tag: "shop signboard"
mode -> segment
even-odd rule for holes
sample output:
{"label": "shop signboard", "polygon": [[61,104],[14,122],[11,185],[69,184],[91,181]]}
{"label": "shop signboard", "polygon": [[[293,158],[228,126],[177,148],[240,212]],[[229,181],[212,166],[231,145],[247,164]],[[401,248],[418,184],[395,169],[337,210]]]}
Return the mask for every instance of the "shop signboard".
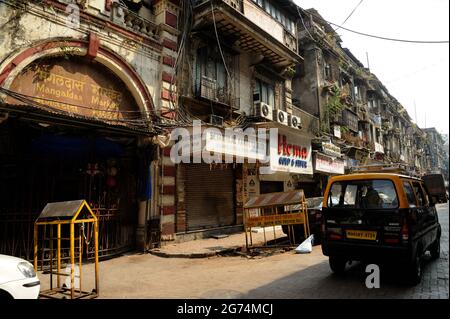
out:
{"label": "shop signboard", "polygon": [[205,133],[205,146],[204,150],[206,151],[233,156],[263,161],[266,157],[266,140],[259,140],[256,135],[254,136],[248,136],[248,134],[233,132],[233,134],[226,134],[218,129],[214,130],[209,129]]}
{"label": "shop signboard", "polygon": [[[28,96],[35,101],[53,110],[58,110],[101,120],[121,120],[131,118],[135,118],[139,111],[134,99],[129,91],[124,88],[124,84],[121,80],[105,67],[97,63],[76,58],[66,59],[59,57],[57,58],[43,58],[26,67],[11,83],[10,90]],[[7,102],[20,104],[15,100]]]}
{"label": "shop signboard", "polygon": [[285,225],[304,224],[304,213],[291,213],[289,214],[269,215],[265,215],[259,216],[251,215],[247,218],[245,223],[246,227],[265,227],[279,225]]}
{"label": "shop signboard", "polygon": [[334,157],[340,157],[341,155],[341,151],[340,147],[337,146],[332,143],[328,142],[322,142],[322,149],[323,153]]}
{"label": "shop signboard", "polygon": [[278,172],[283,172],[297,174],[313,175],[311,147],[311,139],[309,138],[281,130],[279,130],[278,136],[272,136],[270,143],[270,163],[269,167],[261,167],[261,174],[272,174]]}
{"label": "shop signboard", "polygon": [[378,153],[384,154],[384,148],[382,144],[375,142],[375,152]]}
{"label": "shop signboard", "polygon": [[341,127],[338,125],[334,125],[333,129],[334,133],[334,136],[338,138],[341,138]]}
{"label": "shop signboard", "polygon": [[314,156],[314,170],[320,172],[334,174],[344,174],[345,172],[345,165],[343,160],[338,158],[334,158],[320,153],[315,153]]}

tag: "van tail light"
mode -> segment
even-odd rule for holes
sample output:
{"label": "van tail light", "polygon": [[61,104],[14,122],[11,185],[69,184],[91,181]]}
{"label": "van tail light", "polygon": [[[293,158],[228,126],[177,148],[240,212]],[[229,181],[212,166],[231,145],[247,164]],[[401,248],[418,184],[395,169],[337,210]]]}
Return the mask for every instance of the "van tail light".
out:
{"label": "van tail light", "polygon": [[342,230],[341,228],[328,228],[327,233],[328,236],[327,236],[329,240],[341,240],[343,239]]}
{"label": "van tail light", "polygon": [[406,217],[405,219],[404,217],[401,228],[401,239],[403,243],[405,243],[409,241],[409,228]]}
{"label": "van tail light", "polygon": [[398,236],[397,238],[393,237],[391,238],[385,238],[384,241],[386,244],[398,244],[400,240],[399,240]]}
{"label": "van tail light", "polygon": [[342,235],[337,234],[333,233],[329,233],[328,235],[328,239],[331,240],[342,240]]}

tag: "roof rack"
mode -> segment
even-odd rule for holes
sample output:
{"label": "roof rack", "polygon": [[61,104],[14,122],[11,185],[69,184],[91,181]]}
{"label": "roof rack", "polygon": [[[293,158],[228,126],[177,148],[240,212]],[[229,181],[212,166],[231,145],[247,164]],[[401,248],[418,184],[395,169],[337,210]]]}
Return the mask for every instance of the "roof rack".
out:
{"label": "roof rack", "polygon": [[400,164],[384,164],[368,165],[351,167],[350,170],[353,173],[375,172],[392,173],[402,174],[412,176],[416,176],[415,171],[414,173],[409,170],[407,165],[398,163]]}

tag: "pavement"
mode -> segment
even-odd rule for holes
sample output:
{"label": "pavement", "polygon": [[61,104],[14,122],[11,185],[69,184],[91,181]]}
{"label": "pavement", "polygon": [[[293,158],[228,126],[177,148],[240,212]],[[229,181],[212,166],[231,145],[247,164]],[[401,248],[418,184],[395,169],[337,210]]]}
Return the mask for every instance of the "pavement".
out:
{"label": "pavement", "polygon": [[[159,248],[150,250],[149,253],[160,257],[171,258],[204,258],[244,251],[246,246],[246,240],[244,231],[239,233],[228,235],[223,235],[227,237],[210,238],[194,240],[175,244],[167,244]],[[287,240],[287,236],[283,233],[281,227],[276,227],[274,232],[274,227],[266,227],[264,232],[264,228],[255,228],[251,235],[253,246],[263,246],[266,241],[270,242],[276,239],[279,240],[283,238]]]}
{"label": "pavement", "polygon": [[[406,285],[400,280],[402,269],[387,271],[381,270],[381,288],[368,289],[365,284],[367,274],[362,264],[354,263],[344,276],[335,276],[330,270],[327,257],[323,255],[320,246],[314,246],[311,254],[297,254],[293,251],[281,250],[272,254],[249,256],[231,254],[226,256],[216,255],[211,257],[194,259],[188,258],[164,258],[150,254],[140,254],[132,253],[99,263],[100,281],[99,298],[208,299],[225,299],[229,298],[244,299],[363,299],[449,299],[449,294],[449,205],[437,205],[440,222],[442,226],[441,257],[437,260],[426,262],[422,282],[417,286]],[[88,290],[93,288],[93,264],[83,265],[83,276],[82,281],[83,289]],[[39,273],[42,290],[49,287],[49,277]],[[204,247],[213,247],[218,242],[210,239],[211,246]]]}

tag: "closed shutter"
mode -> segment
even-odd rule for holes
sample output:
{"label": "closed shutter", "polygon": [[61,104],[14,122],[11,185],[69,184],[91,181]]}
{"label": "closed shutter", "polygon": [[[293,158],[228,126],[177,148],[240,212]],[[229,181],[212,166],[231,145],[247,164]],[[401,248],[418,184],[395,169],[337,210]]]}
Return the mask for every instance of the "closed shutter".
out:
{"label": "closed shutter", "polygon": [[234,198],[235,181],[234,180],[234,172],[232,168],[212,168],[211,170],[209,165],[197,164],[186,164],[185,191],[186,215],[188,230],[195,230],[232,225],[235,223]]}

